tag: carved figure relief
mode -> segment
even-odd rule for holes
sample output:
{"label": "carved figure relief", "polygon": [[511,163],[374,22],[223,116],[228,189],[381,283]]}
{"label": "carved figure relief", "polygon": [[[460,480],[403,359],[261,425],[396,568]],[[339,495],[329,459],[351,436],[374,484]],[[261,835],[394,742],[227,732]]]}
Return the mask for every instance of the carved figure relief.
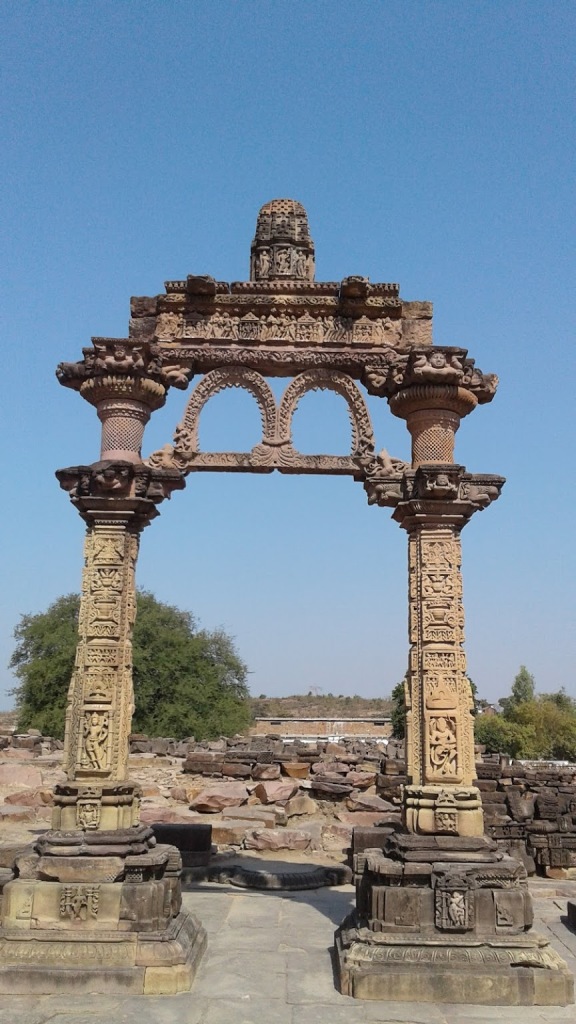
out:
{"label": "carved figure relief", "polygon": [[446,876],[439,881],[435,889],[435,921],[436,927],[444,931],[462,931],[471,930],[474,925],[474,891],[469,886],[465,877],[456,874]]}
{"label": "carved figure relief", "polygon": [[495,916],[497,931],[508,931],[514,928],[516,921],[513,905],[511,905],[511,899],[514,900],[516,894],[512,892],[494,892]]}
{"label": "carved figure relief", "polygon": [[458,680],[455,674],[437,671],[435,672],[428,672],[425,677],[425,704],[427,708],[441,710],[439,709],[448,710],[455,709],[458,703],[459,694],[458,691]]}
{"label": "carved figure relief", "polygon": [[270,254],[269,250],[265,249],[260,251],[260,252],[256,258],[256,275],[258,279],[264,279],[268,278],[270,267]]}
{"label": "carved figure relief", "polygon": [[106,770],[108,766],[108,755],[109,719],[108,712],[100,711],[86,711],[84,719],[83,742],[83,751],[82,764],[98,771]]}
{"label": "carved figure relief", "polygon": [[456,720],[452,717],[432,716],[429,723],[429,752],[430,762],[434,773],[444,777],[448,777],[456,774],[457,745],[456,730]]}
{"label": "carved figure relief", "polygon": [[32,892],[28,894],[26,894],[21,904],[17,910],[15,916],[17,920],[29,920],[32,916],[33,899]]}
{"label": "carved figure relief", "polygon": [[75,921],[85,921],[89,918],[96,919],[98,914],[100,890],[100,885],[79,885],[75,886],[62,886],[60,900],[60,916]]}
{"label": "carved figure relief", "polygon": [[442,790],[438,795],[434,812],[435,824],[435,828],[439,833],[458,834],[458,813],[456,799],[453,793],[447,790]]}
{"label": "carved figure relief", "polygon": [[[282,343],[292,345],[307,343],[338,345],[397,346],[402,339],[402,321],[384,317],[372,319],[365,316],[357,319],[339,316],[313,316],[308,313],[298,315],[275,311],[259,315],[250,312],[242,317],[232,315],[225,311],[208,315],[200,313],[188,314],[182,324],[180,335],[184,340],[198,339],[221,342],[242,341],[260,344]],[[172,365],[172,373],[175,380],[179,375],[176,365]],[[166,376],[168,363],[163,368]],[[369,371],[373,374],[379,371]],[[182,355],[187,356],[185,350]]]}
{"label": "carved figure relief", "polygon": [[98,829],[100,823],[101,809],[100,800],[78,800],[76,807],[76,817],[78,828],[88,831]]}

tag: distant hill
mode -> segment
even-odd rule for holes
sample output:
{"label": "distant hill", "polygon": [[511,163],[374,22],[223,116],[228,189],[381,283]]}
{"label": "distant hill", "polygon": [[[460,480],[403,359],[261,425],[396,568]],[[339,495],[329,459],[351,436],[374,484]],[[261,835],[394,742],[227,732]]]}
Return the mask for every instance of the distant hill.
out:
{"label": "distant hill", "polygon": [[266,697],[250,698],[253,718],[331,718],[335,719],[356,718],[376,718],[390,716],[392,705],[390,698],[376,698],[372,699],[355,696],[307,695],[294,695],[283,697]]}

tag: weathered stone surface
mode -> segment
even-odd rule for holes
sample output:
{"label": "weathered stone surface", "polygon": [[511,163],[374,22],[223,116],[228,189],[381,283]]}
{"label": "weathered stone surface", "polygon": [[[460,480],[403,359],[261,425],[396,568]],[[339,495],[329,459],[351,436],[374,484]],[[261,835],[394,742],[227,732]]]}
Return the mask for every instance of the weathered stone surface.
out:
{"label": "weathered stone surface", "polygon": [[[278,818],[278,809],[271,805],[266,807],[259,803],[257,805],[249,806],[245,805],[240,807],[228,808],[224,808],[222,812],[222,820],[233,819],[239,821],[244,821],[246,828],[256,824],[266,827],[273,828],[279,823]],[[285,813],[283,812],[281,817],[285,818]]]}
{"label": "weathered stone surface", "polygon": [[355,790],[350,794],[346,800],[346,806],[352,812],[357,811],[380,812],[381,814],[385,812],[393,812],[398,809],[391,803],[375,795],[368,794]]}
{"label": "weathered stone surface", "polygon": [[37,877],[42,880],[57,881],[65,883],[84,882],[86,878],[95,883],[112,882],[124,877],[125,869],[125,860],[120,857],[66,857],[50,856],[39,858],[35,868]]}
{"label": "weathered stone surface", "polygon": [[12,804],[8,805],[0,806],[0,825],[10,822],[29,821],[33,821],[37,818],[37,813],[35,808],[29,806]]}
{"label": "weathered stone surface", "polygon": [[326,753],[331,756],[336,758],[342,755],[347,754],[347,749],[344,745],[332,742],[328,742],[326,745]]}
{"label": "weathered stone surface", "polygon": [[[376,825],[380,823],[385,815],[380,811],[371,812],[367,811],[338,811],[336,817],[343,825],[347,825],[355,827],[370,826]],[[400,814],[398,811],[398,818],[400,818]]]}
{"label": "weathered stone surface", "polygon": [[215,821],[213,827],[213,842],[220,846],[242,846],[244,838],[248,830],[249,826],[246,820],[231,818],[224,818],[221,820]]}
{"label": "weathered stone surface", "polygon": [[20,749],[13,747],[6,747],[0,751],[0,761],[15,762],[33,761],[40,753],[40,747],[35,747],[32,749]]}
{"label": "weathered stone surface", "polygon": [[141,807],[140,820],[146,824],[153,825],[157,823],[176,824],[182,823],[183,824],[194,822],[194,816],[183,809],[164,807],[160,807],[153,805]]}
{"label": "weathered stone surface", "polygon": [[281,768],[283,774],[295,779],[307,779],[309,772],[309,764],[305,762],[283,762]]}
{"label": "weathered stone surface", "polygon": [[24,790],[19,790],[13,793],[9,794],[5,798],[5,804],[19,804],[23,806],[38,807],[44,807],[53,805],[53,795],[50,790],[38,789],[28,789]]}
{"label": "weathered stone surface", "polygon": [[335,823],[323,830],[322,835],[322,847],[324,851],[332,857],[342,860],[348,860],[348,853],[352,843],[353,827]]}
{"label": "weathered stone surface", "polygon": [[13,764],[0,764],[0,786],[21,787],[25,787],[29,789],[35,789],[42,786],[42,775],[40,770],[36,767],[27,765]]}
{"label": "weathered stone surface", "polygon": [[189,797],[187,791],[184,787],[180,786],[175,786],[170,789],[170,798],[178,802],[187,803],[193,797]]}
{"label": "weathered stone surface", "polygon": [[311,781],[311,785],[312,791],[316,792],[321,795],[336,797],[351,794],[352,788],[350,784],[346,784],[344,781],[336,782],[330,780],[321,775],[316,775]]}
{"label": "weathered stone surface", "polygon": [[246,802],[248,795],[248,789],[240,782],[229,782],[220,786],[203,790],[190,804],[191,809],[205,813],[216,813],[226,807],[239,806]]}
{"label": "weathered stone surface", "polygon": [[287,802],[285,806],[286,814],[288,818],[299,815],[312,815],[318,812],[318,804],[310,797],[304,793],[298,793]]}
{"label": "weathered stone surface", "polygon": [[347,763],[340,761],[320,761],[311,765],[311,770],[313,774],[330,775],[336,774],[339,775],[343,775],[347,774],[349,770],[349,766]]}
{"label": "weathered stone surface", "polygon": [[346,773],[345,782],[350,784],[357,789],[365,789],[375,784],[376,778],[376,772],[355,771]]}
{"label": "weathered stone surface", "polygon": [[263,781],[280,779],[281,769],[279,764],[256,763],[252,769],[252,778],[257,781]]}
{"label": "weathered stone surface", "polygon": [[251,778],[251,773],[252,769],[250,764],[238,762],[224,762],[221,769],[221,773],[224,777],[239,778]]}
{"label": "weathered stone surface", "polygon": [[304,831],[285,828],[283,829],[257,829],[247,830],[244,840],[245,849],[277,851],[282,849],[291,850],[307,850],[311,844],[311,837],[309,833]]}
{"label": "weathered stone surface", "polygon": [[254,794],[263,804],[275,804],[285,805],[288,801],[298,790],[298,783],[290,779],[282,779],[277,781],[262,781],[254,788]]}

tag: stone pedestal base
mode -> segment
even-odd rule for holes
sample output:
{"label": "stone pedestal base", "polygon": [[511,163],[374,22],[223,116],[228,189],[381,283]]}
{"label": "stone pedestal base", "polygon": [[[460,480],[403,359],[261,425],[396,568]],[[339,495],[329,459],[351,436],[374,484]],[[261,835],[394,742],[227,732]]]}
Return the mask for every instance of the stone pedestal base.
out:
{"label": "stone pedestal base", "polygon": [[461,938],[445,943],[420,941],[411,936],[375,937],[369,930],[356,927],[354,918],[349,918],[335,934],[341,993],[361,999],[488,1005],[566,1005],[574,1001],[573,980],[564,962],[543,938],[536,935],[498,943],[471,942]]}
{"label": "stone pedestal base", "polygon": [[172,994],[189,989],[206,944],[206,933],[194,916],[182,912],[180,879],[181,859],[175,846],[157,844],[150,827],[138,826],[125,830],[47,832],[32,849],[15,859],[15,877],[3,885],[0,936],[0,993],[102,992],[126,992],[138,994]]}
{"label": "stone pedestal base", "polygon": [[9,994],[93,993],[114,994],[174,994],[189,990],[206,945],[206,931],[192,915],[181,912],[162,932],[75,931],[55,931],[47,928],[30,931],[0,929],[0,993]]}
{"label": "stone pedestal base", "polygon": [[532,908],[524,866],[499,852],[494,842],[484,837],[432,836],[396,833],[382,837],[382,848],[361,849],[353,855],[357,892],[356,911],[336,933],[341,993],[365,999],[507,1005],[565,1005],[573,1001],[573,979],[561,958],[544,938],[531,931]]}

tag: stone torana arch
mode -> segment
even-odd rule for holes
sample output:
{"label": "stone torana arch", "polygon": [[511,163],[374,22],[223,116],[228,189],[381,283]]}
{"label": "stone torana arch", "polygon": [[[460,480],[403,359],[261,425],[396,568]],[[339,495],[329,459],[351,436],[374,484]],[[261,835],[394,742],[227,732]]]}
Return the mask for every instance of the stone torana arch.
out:
{"label": "stone torana arch", "polygon": [[[297,375],[286,389],[277,407],[271,387],[261,374],[241,366],[231,366],[208,372],[193,390],[181,422],[176,429],[173,443],[152,454],[145,462],[149,467],[169,467],[180,470],[185,475],[192,471],[211,470],[254,472],[270,472],[275,469],[285,473],[304,473],[357,474],[368,457],[374,458],[374,436],[367,405],[357,385],[351,377],[338,371],[319,368],[305,371]],[[201,452],[199,442],[199,426],[201,413],[210,398],[230,387],[243,388],[251,394],[258,405],[262,426],[262,440],[249,452]],[[331,390],[346,400],[352,432],[352,448],[348,456],[305,455],[294,449],[292,437],[292,421],[301,398],[308,393],[317,390]]]}
{"label": "stone torana arch", "polygon": [[[80,361],[60,364],[57,378],[95,407],[103,428],[99,461],[58,471],[57,477],[87,525],[78,644],[68,703],[65,749],[66,783],[55,786],[53,829],[37,842],[37,860],[4,888],[0,975],[16,992],[23,976],[17,965],[39,961],[46,986],[75,989],[78,970],[91,969],[91,991],[108,988],[111,979],[134,992],[175,992],[189,986],[205,942],[205,931],[191,915],[181,913],[178,852],[172,847],[156,846],[150,829],[139,823],[139,787],[128,777],[128,741],[133,702],[131,648],[135,611],[135,568],[141,531],[158,515],[158,505],[197,470],[347,474],[364,487],[371,506],[392,508],[392,517],[407,532],[409,556],[409,653],[406,679],[408,784],[404,787],[403,830],[377,832],[370,848],[356,843],[357,914],[336,933],[342,992],[373,998],[428,998],[442,980],[442,996],[450,1002],[461,964],[474,964],[465,991],[486,1001],[487,978],[496,960],[502,981],[494,987],[497,1002],[526,1002],[519,976],[529,973],[540,1003],[547,971],[559,969],[551,949],[528,935],[530,908],[520,865],[499,855],[484,837],[481,803],[475,780],[471,701],[464,649],[460,535],[472,516],[500,496],[502,477],[470,473],[454,459],[454,440],[461,418],[493,398],[498,380],[479,371],[465,349],[432,345],[432,304],[402,300],[396,283],[370,283],[367,277],[350,276],[337,283],[315,281],[315,252],[304,208],[283,198],[262,206],[250,252],[250,280],[230,284],[201,273],[166,282],[162,295],[133,298],[128,338],[93,338]],[[249,452],[203,453],[198,448],[198,421],[206,401],[227,387],[243,387],[255,398],[262,418],[262,440]],[[332,389],[346,400],[352,425],[352,451],[338,456],[304,455],[294,449],[291,434],[293,415],[302,396],[315,389]],[[150,413],[164,404],[170,387],[185,389],[193,378],[199,378],[172,443],[143,460],[140,448]],[[410,464],[376,450],[363,390],[387,402],[392,413],[405,420],[413,442]],[[278,405],[267,377],[290,378]],[[411,962],[418,965],[408,982],[404,973]]]}

